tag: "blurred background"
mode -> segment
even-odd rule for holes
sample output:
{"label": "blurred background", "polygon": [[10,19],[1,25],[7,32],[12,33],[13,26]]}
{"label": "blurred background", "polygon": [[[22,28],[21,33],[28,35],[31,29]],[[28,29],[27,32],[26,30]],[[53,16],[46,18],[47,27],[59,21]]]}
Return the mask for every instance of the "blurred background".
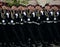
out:
{"label": "blurred background", "polygon": [[16,4],[22,4],[26,5],[30,4],[34,5],[38,4],[43,6],[47,3],[49,3],[51,5],[60,5],[60,0],[0,0],[0,2],[5,2],[11,4],[9,5]]}

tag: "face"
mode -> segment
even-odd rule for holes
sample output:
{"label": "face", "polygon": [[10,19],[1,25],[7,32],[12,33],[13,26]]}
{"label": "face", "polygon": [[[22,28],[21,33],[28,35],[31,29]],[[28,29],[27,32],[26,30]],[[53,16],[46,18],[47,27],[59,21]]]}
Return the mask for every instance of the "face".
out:
{"label": "face", "polygon": [[35,10],[34,6],[28,6],[28,8],[30,11],[34,11]]}
{"label": "face", "polygon": [[0,2],[0,6],[2,6],[4,4]]}
{"label": "face", "polygon": [[22,10],[26,10],[26,7],[22,7]]}
{"label": "face", "polygon": [[12,6],[11,9],[13,10],[17,10],[17,7],[16,6]]}
{"label": "face", "polygon": [[22,6],[20,6],[19,5],[18,10],[22,10]]}
{"label": "face", "polygon": [[45,6],[46,11],[47,10],[50,10],[51,9],[50,6]]}
{"label": "face", "polygon": [[11,8],[7,6],[6,9],[7,10],[11,10]]}
{"label": "face", "polygon": [[42,7],[38,6],[35,7],[36,10],[41,10],[39,11],[43,10]]}
{"label": "face", "polygon": [[53,9],[55,11],[59,10],[57,9],[59,8],[55,6],[50,9]]}
{"label": "face", "polygon": [[30,10],[32,6],[31,6],[26,7]]}
{"label": "face", "polygon": [[38,10],[40,7],[41,6],[37,6],[34,8]]}
{"label": "face", "polygon": [[6,9],[6,6],[2,6],[2,9]]}
{"label": "face", "polygon": [[57,10],[58,10],[58,7],[54,6],[54,9]]}

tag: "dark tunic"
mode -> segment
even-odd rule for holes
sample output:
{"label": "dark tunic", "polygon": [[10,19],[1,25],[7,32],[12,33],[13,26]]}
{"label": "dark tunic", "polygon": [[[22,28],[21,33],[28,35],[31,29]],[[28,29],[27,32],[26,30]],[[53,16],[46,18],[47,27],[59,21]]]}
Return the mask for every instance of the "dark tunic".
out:
{"label": "dark tunic", "polygon": [[19,22],[19,14],[17,10],[15,10],[15,12],[13,16],[14,16],[14,20],[15,22]]}
{"label": "dark tunic", "polygon": [[23,21],[27,21],[27,10],[23,10],[22,13],[22,15],[21,15],[23,19]]}
{"label": "dark tunic", "polygon": [[52,10],[50,11],[49,12],[49,18],[52,22],[54,19],[54,11]]}
{"label": "dark tunic", "polygon": [[11,18],[11,14],[10,10],[6,10],[4,14],[6,22],[6,23],[10,22]]}

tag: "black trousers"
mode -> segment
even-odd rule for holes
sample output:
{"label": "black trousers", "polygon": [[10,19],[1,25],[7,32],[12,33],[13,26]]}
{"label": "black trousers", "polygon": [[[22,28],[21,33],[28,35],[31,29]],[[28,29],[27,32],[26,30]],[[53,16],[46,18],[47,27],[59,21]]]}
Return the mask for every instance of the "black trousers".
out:
{"label": "black trousers", "polygon": [[0,25],[0,42],[14,42],[17,43],[15,44],[20,43],[18,44],[23,43],[20,45],[24,44],[29,45],[29,41],[31,44],[37,44],[39,42],[43,43],[46,42],[51,43],[55,43],[60,42],[60,30],[59,26],[60,28],[60,23],[43,23],[39,25],[33,23],[31,24],[25,23],[22,25],[18,24],[20,25],[15,24],[17,25],[7,25],[9,24],[5,25]]}

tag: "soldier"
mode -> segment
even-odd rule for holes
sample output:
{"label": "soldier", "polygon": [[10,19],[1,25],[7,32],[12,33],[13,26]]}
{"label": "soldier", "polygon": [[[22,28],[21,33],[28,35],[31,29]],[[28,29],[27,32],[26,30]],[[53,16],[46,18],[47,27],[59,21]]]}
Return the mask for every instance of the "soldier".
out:
{"label": "soldier", "polygon": [[41,18],[40,20],[41,16],[40,12],[43,11],[42,6],[41,6],[37,4],[35,7],[36,13],[37,22],[40,23],[41,22]]}
{"label": "soldier", "polygon": [[54,4],[51,8],[52,10],[57,11],[58,9],[59,8],[55,5]]}
{"label": "soldier", "polygon": [[[56,37],[55,38],[57,38],[55,39],[56,42],[60,41],[60,34],[59,34],[60,32],[58,31],[58,28],[55,27],[59,27],[59,22],[57,22],[60,17],[60,16],[59,16],[60,14],[59,14],[60,12],[59,12],[59,8],[57,6],[54,5],[51,9],[54,10],[54,21],[56,21],[56,24],[55,25],[53,25],[53,27],[55,31],[54,31],[54,34],[56,33]],[[58,24],[57,26],[56,24]],[[59,17],[59,18],[58,18]],[[54,23],[55,23],[55,22]],[[55,35],[54,36],[55,36]],[[58,40],[59,39],[59,40]]]}
{"label": "soldier", "polygon": [[10,6],[7,6],[6,8],[6,12],[5,16],[6,14],[6,19],[9,24],[11,20],[11,10]]}
{"label": "soldier", "polygon": [[[55,22],[53,21],[57,21],[57,17],[56,13],[58,10],[59,9],[55,6],[54,6],[51,8],[48,4],[48,6],[44,8],[49,11],[46,12],[48,12],[49,20]],[[48,40],[50,44],[50,42],[53,43],[51,42],[56,42],[56,38],[54,37],[55,35],[52,35],[56,32],[58,34],[55,34],[59,36],[60,36],[58,32],[57,31],[52,31],[52,25],[53,27],[54,28],[56,29],[53,30],[58,29],[56,28],[55,27],[57,27],[55,25],[51,23],[51,24],[48,25],[48,23],[46,27],[48,27],[48,33],[49,31],[48,35],[49,37],[49,33],[51,38],[51,39]],[[59,16],[59,13],[58,14]],[[47,20],[48,20],[48,19],[47,18]],[[51,31],[50,32],[50,30],[51,30]],[[48,38],[48,37],[47,36],[47,38]],[[52,41],[49,41],[50,40]]]}
{"label": "soldier", "polygon": [[[25,27],[24,30],[25,36],[25,40],[27,41],[25,41],[27,45],[28,46],[32,46],[30,40],[31,42],[30,33],[31,30],[29,30],[30,28],[28,22],[30,21],[29,17],[30,18],[27,11],[27,7],[23,5],[22,10],[22,16],[24,23],[23,27]],[[28,29],[28,30],[27,31],[27,29]]]}
{"label": "soldier", "polygon": [[44,8],[46,11],[50,11],[51,9],[50,5],[48,4],[46,4]]}
{"label": "soldier", "polygon": [[22,9],[22,13],[23,21],[26,22],[27,22],[27,11],[26,6],[23,5]]}
{"label": "soldier", "polygon": [[[53,14],[54,16],[53,20],[55,21],[59,18],[57,18],[59,14],[59,12],[56,12],[59,10],[57,6],[53,5],[55,6],[52,6],[51,10],[53,10]],[[57,15],[56,16],[56,14],[57,14]]]}
{"label": "soldier", "polygon": [[11,11],[11,16],[12,18],[11,23],[16,23],[15,19],[16,21],[15,17],[16,19],[16,15],[18,16],[18,15],[17,13],[15,16],[15,13],[17,9],[17,7],[16,6],[12,6],[11,9],[12,13]]}
{"label": "soldier", "polygon": [[35,16],[35,9],[33,5],[28,5],[28,7],[27,7],[29,11],[30,15],[31,20],[30,18],[30,20],[33,22],[34,21],[35,22],[36,21],[35,18],[36,14]]}
{"label": "soldier", "polygon": [[1,37],[0,42],[1,42],[5,39],[2,38],[3,35],[1,34],[3,34],[4,26],[2,26],[2,16],[1,18],[2,14],[2,8],[0,6],[0,30],[1,28],[0,33],[0,39]]}
{"label": "soldier", "polygon": [[[6,42],[10,41],[9,36],[7,31],[11,30],[9,29],[9,26],[7,24],[8,24],[8,22],[10,21],[10,17],[11,15],[10,15],[10,8],[7,5],[4,5],[2,7],[3,10],[2,10],[2,16],[1,17],[2,17],[2,24],[6,26],[3,26],[3,34],[5,35],[3,37],[5,37],[5,39],[3,39]],[[8,30],[7,30],[8,29]]]}
{"label": "soldier", "polygon": [[1,19],[2,17],[2,23],[6,22],[6,19],[4,15],[6,11],[6,6],[4,6],[6,5],[2,6],[2,14]]}
{"label": "soldier", "polygon": [[[11,23],[15,23],[14,26],[10,27],[12,28],[12,33],[16,34],[15,35],[15,37],[13,37],[13,40],[15,44],[18,45],[20,44],[21,45],[24,45],[22,44],[20,43],[22,42],[23,43],[22,40],[23,42],[23,38],[24,38],[22,34],[23,34],[22,28],[23,27],[19,25],[19,21],[20,23],[19,18],[19,14],[20,10],[19,12],[20,8],[18,8],[18,7],[14,5],[14,6],[11,7],[11,12],[12,10],[11,15],[12,18]],[[19,32],[19,33],[18,34],[18,32]],[[14,40],[14,38],[15,38],[15,39]],[[15,43],[15,42],[16,42],[17,43]]]}
{"label": "soldier", "polygon": [[[41,14],[40,13],[41,11],[43,11],[42,6],[39,5],[37,4],[35,7],[35,10],[36,10],[37,23],[40,23],[38,24],[38,28],[41,28],[39,27],[39,24],[41,24],[41,19],[40,18],[41,18]],[[41,41],[42,38],[40,38],[40,36],[38,35],[39,36],[38,38],[39,38],[38,40]],[[39,34],[40,31],[38,33]],[[39,39],[40,39],[40,40]]]}
{"label": "soldier", "polygon": [[45,14],[47,18],[45,19],[48,21],[53,21],[54,19],[54,10],[52,10],[50,5],[48,4],[46,4],[44,10],[45,8]]}
{"label": "soldier", "polygon": [[[49,42],[47,41],[49,40],[46,41],[46,36],[45,38],[46,34],[46,23],[42,22],[46,20],[45,10],[41,7],[43,6],[37,5],[35,6],[37,7],[35,7],[38,12],[37,14],[38,18],[38,22],[41,24],[37,26],[37,32],[38,30],[37,34],[39,35],[36,35],[38,39],[37,39],[39,43],[43,45],[44,47],[45,42]],[[39,13],[39,14],[38,15],[38,13]]]}
{"label": "soldier", "polygon": [[22,38],[20,38],[24,46],[25,45],[26,47],[26,40],[27,42],[26,37],[26,32],[27,34],[26,29],[27,24],[26,26],[27,19],[27,15],[26,6],[22,5],[21,4],[18,8],[19,18],[20,26],[18,26],[19,29],[21,34],[18,35]]}
{"label": "soldier", "polygon": [[22,11],[22,7],[24,6],[20,5],[17,9],[18,9],[19,17],[19,21],[20,23],[23,22]]}
{"label": "soldier", "polygon": [[[9,6],[2,6],[2,7],[4,11],[4,16],[7,24],[10,22],[11,18],[10,7]],[[5,7],[5,9],[3,8]]]}
{"label": "soldier", "polygon": [[45,12],[42,6],[40,6],[40,18],[41,22],[45,21],[46,19]]}
{"label": "soldier", "polygon": [[[27,27],[29,32],[29,36],[31,41],[31,44],[33,44],[34,43],[35,45],[37,45],[37,42],[35,37],[35,34],[37,34],[35,31],[37,31],[37,29],[36,29],[36,14],[35,14],[35,6],[32,5],[29,5],[27,7],[28,8],[28,12],[30,12],[28,13],[28,18],[30,18],[28,19],[31,23],[28,24],[29,27]],[[35,29],[33,30],[33,29]],[[32,46],[32,45],[31,46]]]}
{"label": "soldier", "polygon": [[[45,33],[47,37],[46,38],[47,41],[48,42],[48,45],[53,42],[54,39],[54,36],[52,31],[52,28],[51,28],[52,24],[48,24],[48,23],[50,23],[49,21],[53,20],[53,14],[50,14],[53,13],[53,11],[51,11],[51,8],[49,4],[46,4],[44,9],[45,9],[46,22],[47,21],[47,24],[45,24],[46,25],[46,28],[45,29],[47,33]],[[49,30],[49,29],[51,29]],[[47,30],[46,30],[47,29]],[[50,31],[51,30],[51,31]],[[48,35],[48,36],[47,35]],[[49,37],[50,36],[50,37]],[[49,38],[49,39],[48,39]]]}
{"label": "soldier", "polygon": [[46,4],[44,9],[45,11],[46,20],[48,21],[51,20],[49,13],[51,9],[50,5],[48,4]]}

